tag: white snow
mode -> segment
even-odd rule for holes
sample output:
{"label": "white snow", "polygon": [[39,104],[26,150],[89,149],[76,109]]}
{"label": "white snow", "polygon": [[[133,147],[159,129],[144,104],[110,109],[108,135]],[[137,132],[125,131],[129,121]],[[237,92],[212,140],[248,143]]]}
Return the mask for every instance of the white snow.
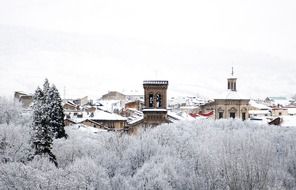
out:
{"label": "white snow", "polygon": [[296,108],[291,108],[287,107],[288,111],[288,114],[291,115],[296,115]]}
{"label": "white snow", "polygon": [[128,119],[117,114],[108,112],[107,111],[97,110],[96,110],[93,117],[91,117],[91,113],[87,114],[87,112],[79,112],[83,114],[83,116],[82,118],[78,118],[76,117],[71,119],[77,123],[84,121],[87,119],[94,120],[102,120],[107,121],[105,120],[115,121],[113,120],[124,121]]}
{"label": "white snow", "polygon": [[252,107],[262,110],[271,110],[273,109],[265,105],[257,103],[256,101],[252,100],[251,99],[249,103]]}
{"label": "white snow", "polygon": [[152,111],[157,112],[163,112],[168,110],[166,109],[143,109],[143,111],[149,111],[154,112]]}
{"label": "white snow", "polygon": [[68,127],[67,126],[67,130],[78,130],[82,132],[89,133],[96,133],[103,132],[107,132],[107,130],[103,129],[102,129],[91,127],[86,126],[82,124],[74,124],[76,125],[72,125]]}
{"label": "white snow", "polygon": [[281,125],[281,126],[290,127],[296,127],[296,116],[284,116],[282,117],[283,121]]}
{"label": "white snow", "polygon": [[285,97],[267,97],[274,103],[272,104],[276,106],[279,105],[286,106],[290,104],[291,103],[289,99]]}
{"label": "white snow", "polygon": [[168,114],[168,116],[173,118],[177,120],[189,120],[191,121],[196,119],[191,116],[183,112],[179,112],[179,113],[169,111]]}
{"label": "white snow", "polygon": [[214,99],[220,99],[235,100],[246,100],[251,99],[237,91],[228,90],[226,91],[225,91],[219,95]]}

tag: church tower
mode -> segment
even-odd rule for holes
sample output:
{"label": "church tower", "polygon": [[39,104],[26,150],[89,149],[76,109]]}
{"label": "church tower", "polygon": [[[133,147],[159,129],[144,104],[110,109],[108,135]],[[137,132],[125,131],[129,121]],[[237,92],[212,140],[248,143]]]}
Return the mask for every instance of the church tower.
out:
{"label": "church tower", "polygon": [[228,84],[227,82],[227,86],[228,88],[226,89],[233,91],[237,91],[236,86],[236,81],[237,79],[234,75],[234,71],[232,66],[232,71],[231,75],[227,80]]}
{"label": "church tower", "polygon": [[150,81],[145,81],[143,82],[144,92],[144,107],[143,111],[144,115],[144,124],[147,126],[155,126],[163,123],[167,123],[167,95],[168,81],[160,80],[148,80]]}

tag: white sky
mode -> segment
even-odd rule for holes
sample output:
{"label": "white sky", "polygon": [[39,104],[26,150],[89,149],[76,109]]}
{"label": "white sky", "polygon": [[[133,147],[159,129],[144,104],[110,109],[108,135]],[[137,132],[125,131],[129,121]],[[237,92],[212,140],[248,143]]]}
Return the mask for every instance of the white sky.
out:
{"label": "white sky", "polygon": [[[129,72],[131,68],[137,67],[138,72],[147,67],[151,66],[150,73],[136,75],[140,81],[135,81],[134,77],[126,77],[125,83],[117,76],[113,83],[118,83],[120,87],[132,80],[133,86],[138,83],[141,89],[142,79],[156,74],[177,82],[174,77],[166,72],[168,67],[173,69],[179,85],[194,80],[187,75],[188,69],[178,73],[179,69],[188,64],[199,69],[203,78],[195,81],[213,80],[211,74],[213,70],[223,67],[207,66],[207,60],[227,66],[220,71],[226,74],[221,79],[230,71],[231,65],[235,65],[240,74],[244,75],[247,70],[246,66],[253,60],[253,69],[260,73],[260,69],[272,69],[270,73],[277,72],[277,68],[269,67],[269,62],[273,62],[273,66],[281,63],[281,67],[289,67],[288,71],[296,71],[296,21],[296,1],[290,0],[217,0],[185,0],[181,1],[171,0],[152,0],[148,1],[132,0],[14,0],[0,0],[0,25],[5,26],[16,26],[20,28],[33,28],[59,35],[63,32],[62,39],[64,35],[73,34],[72,40],[76,39],[75,35],[79,34],[83,38],[91,34],[90,39],[95,36],[99,38],[110,38],[112,42],[119,40],[118,45],[109,46],[109,55],[103,57],[93,52],[85,51],[85,46],[89,49],[98,44],[92,44],[90,40],[85,44],[81,45],[81,50],[87,52],[84,56],[71,52],[58,52],[46,49],[46,53],[34,50],[38,56],[38,61],[32,52],[27,52],[17,59],[15,54],[5,54],[0,52],[0,60],[3,68],[12,75],[16,75],[15,71],[8,69],[8,62],[13,62],[17,68],[24,63],[32,65],[44,62],[45,69],[55,62],[58,66],[64,63],[63,72],[72,64],[66,63],[75,60],[73,64],[77,67],[82,62],[90,67],[96,67],[95,63],[100,59],[101,64],[98,68],[110,69],[107,65],[111,65],[113,69]],[[71,69],[75,73],[72,78],[66,79],[52,73],[43,73],[47,76],[31,77],[37,71],[27,70],[27,80],[35,84],[42,78],[47,77],[61,87],[75,88],[69,84],[80,76],[79,81],[85,81],[86,74],[81,74],[80,70]],[[284,72],[280,77],[285,84],[275,83],[280,86],[278,92],[267,89],[257,94],[259,95],[296,93],[290,90],[296,88],[296,82],[293,78],[291,84],[287,84],[281,77],[285,76]],[[93,79],[105,84],[108,77],[97,77]],[[9,87],[21,88],[20,82],[15,82]],[[96,94],[91,90],[84,86],[85,94]],[[123,51],[129,56],[124,59],[118,55]],[[8,47],[18,49],[19,43],[14,43]],[[252,86],[255,79],[251,79],[252,83],[245,82],[245,86]],[[135,57],[130,58],[137,49],[141,49]],[[262,82],[264,86],[274,84],[268,79],[268,83]],[[79,96],[83,94],[76,91],[70,95]],[[104,51],[104,44],[97,49]],[[95,85],[90,85],[89,88],[100,88]],[[1,48],[6,49],[5,44],[0,44]],[[23,90],[31,90],[31,85]],[[110,42],[104,39],[105,46]],[[244,58],[250,59],[249,62],[241,59]],[[206,51],[206,56],[200,52]],[[104,90],[110,90],[106,85]],[[242,76],[246,80],[249,76]],[[1,92],[5,88],[0,86]],[[253,92],[249,95],[256,96]],[[259,80],[267,80],[263,77]],[[26,39],[22,36],[21,41]],[[258,74],[253,77],[261,76]],[[130,43],[134,45],[125,45]],[[50,63],[49,59],[53,59]],[[11,80],[15,80],[12,76]],[[110,88],[114,87],[110,84]],[[203,84],[195,84],[199,86]]]}

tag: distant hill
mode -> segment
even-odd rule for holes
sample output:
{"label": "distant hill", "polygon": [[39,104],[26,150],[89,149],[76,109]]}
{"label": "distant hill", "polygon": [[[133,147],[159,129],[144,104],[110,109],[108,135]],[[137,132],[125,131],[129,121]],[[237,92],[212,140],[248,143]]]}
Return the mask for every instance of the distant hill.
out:
{"label": "distant hill", "polygon": [[131,39],[121,39],[110,36],[85,36],[74,34],[36,30],[31,28],[15,27],[0,25],[0,95],[12,96],[14,90],[19,90],[31,92],[35,90],[36,86],[42,84],[45,77],[49,78],[50,82],[55,83],[63,95],[66,86],[66,97],[78,97],[86,95],[97,97],[109,90],[116,90],[133,89],[142,90],[142,81],[148,79],[165,79],[170,81],[168,95],[200,95],[212,97],[226,89],[226,79],[229,75],[233,65],[238,78],[238,90],[251,97],[276,96],[280,95],[289,96],[296,93],[296,63],[268,55],[258,53],[214,48],[204,48],[192,46],[163,45],[141,42]]}

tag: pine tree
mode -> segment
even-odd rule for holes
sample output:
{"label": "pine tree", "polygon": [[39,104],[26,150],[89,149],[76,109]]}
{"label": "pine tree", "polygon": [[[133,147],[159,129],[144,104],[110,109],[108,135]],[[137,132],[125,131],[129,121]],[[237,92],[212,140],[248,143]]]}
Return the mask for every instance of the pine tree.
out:
{"label": "pine tree", "polygon": [[[38,155],[41,156],[45,156],[43,155],[49,156],[50,161],[52,161],[57,167],[57,163],[55,155],[51,152],[53,140],[53,131],[49,121],[50,121],[48,114],[49,106],[45,103],[47,103],[47,97],[45,93],[43,93],[48,91],[43,91],[38,87],[34,95],[33,102],[33,121],[32,126],[33,130],[32,139],[32,143],[35,150],[33,157]],[[45,85],[46,87],[46,81],[45,83],[44,87]]]}
{"label": "pine tree", "polygon": [[50,124],[53,129],[54,137],[57,138],[67,138],[67,135],[64,128],[65,127],[64,122],[64,114],[62,105],[62,101],[60,97],[59,93],[55,85],[52,85],[52,86],[49,91],[49,98],[53,101],[51,101],[49,106],[50,108],[50,116],[49,114],[50,120]]}

